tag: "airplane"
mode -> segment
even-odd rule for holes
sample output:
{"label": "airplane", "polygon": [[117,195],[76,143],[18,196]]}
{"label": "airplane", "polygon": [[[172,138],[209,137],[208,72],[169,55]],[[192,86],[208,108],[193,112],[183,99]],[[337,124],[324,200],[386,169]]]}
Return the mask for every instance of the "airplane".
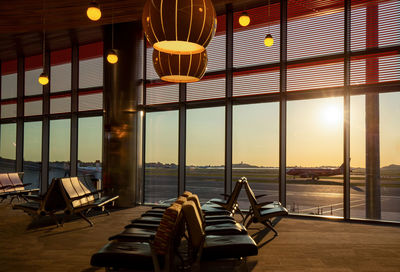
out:
{"label": "airplane", "polygon": [[291,169],[286,172],[287,175],[292,175],[294,179],[295,177],[296,176],[300,176],[302,178],[312,178],[313,181],[318,180],[320,176],[331,176],[343,174],[344,164],[344,162],[340,167],[335,169],[327,168],[295,168]]}

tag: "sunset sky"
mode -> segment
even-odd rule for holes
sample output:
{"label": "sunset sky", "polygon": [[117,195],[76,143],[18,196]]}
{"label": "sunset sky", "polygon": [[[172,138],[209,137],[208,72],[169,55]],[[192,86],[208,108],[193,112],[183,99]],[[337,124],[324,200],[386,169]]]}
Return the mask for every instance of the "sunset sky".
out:
{"label": "sunset sky", "polygon": [[[343,160],[343,98],[325,98],[308,100],[288,102],[287,139],[287,166],[339,166]],[[242,162],[260,166],[278,166],[279,153],[279,104],[276,102],[234,106],[233,121],[233,164]],[[223,107],[192,109],[187,111],[187,165],[224,165],[224,157],[225,118]],[[147,162],[177,163],[178,137],[178,111],[163,112],[149,113],[147,117],[146,148]],[[381,166],[392,164],[400,164],[400,128],[399,124],[400,116],[400,93],[380,94],[380,132]],[[352,96],[351,101],[351,167],[365,167],[365,96]]]}

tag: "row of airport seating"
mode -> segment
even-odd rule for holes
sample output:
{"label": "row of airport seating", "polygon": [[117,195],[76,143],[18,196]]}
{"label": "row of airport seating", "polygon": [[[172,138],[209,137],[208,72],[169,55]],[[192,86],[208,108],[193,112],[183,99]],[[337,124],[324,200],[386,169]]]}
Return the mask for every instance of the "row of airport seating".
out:
{"label": "row of airport seating", "polygon": [[1,202],[10,197],[10,204],[15,199],[23,198],[25,201],[27,196],[33,193],[37,193],[40,189],[28,189],[24,186],[32,185],[29,183],[25,184],[22,182],[23,172],[16,173],[0,173],[0,194]]}
{"label": "row of airport seating", "polygon": [[[198,196],[190,192],[186,192],[174,201],[155,206],[140,217],[132,220],[121,233],[109,237],[110,242],[92,256],[91,261],[92,266],[105,267],[109,270],[130,269],[128,270],[177,271],[177,267],[193,270],[200,268],[202,260],[233,259],[245,260],[245,257],[257,255],[258,251],[257,245],[248,233],[244,225],[236,221],[233,215],[237,212],[241,213],[243,222],[247,221],[247,227],[253,222],[261,222],[277,234],[270,221],[271,217],[286,215],[288,211],[278,202],[258,203],[256,198],[244,176],[236,184],[232,193],[226,200],[220,199],[212,199],[201,206]],[[246,191],[254,200],[249,213],[244,217],[239,208],[237,201],[238,196],[243,185],[246,187]],[[268,217],[265,211],[269,211]]]}
{"label": "row of airport seating", "polygon": [[[13,206],[13,209],[20,209],[34,217],[44,216],[48,215],[53,218],[57,225],[64,225],[65,217],[69,215],[78,215],[92,226],[94,225],[86,215],[93,209],[99,208],[103,211],[106,211],[108,215],[110,213],[104,208],[108,204],[114,205],[115,200],[120,196],[108,196],[102,195],[103,191],[97,189],[94,185],[94,180],[93,176],[87,175],[88,176],[79,177],[54,178],[51,183],[46,193],[42,196],[30,197],[28,202],[19,204]],[[58,221],[56,214],[62,212],[63,216],[61,222]]]}

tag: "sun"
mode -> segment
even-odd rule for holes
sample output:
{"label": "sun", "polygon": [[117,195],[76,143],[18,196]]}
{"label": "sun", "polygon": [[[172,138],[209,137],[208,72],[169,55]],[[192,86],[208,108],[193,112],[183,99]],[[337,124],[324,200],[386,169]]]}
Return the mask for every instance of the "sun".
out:
{"label": "sun", "polygon": [[342,109],[338,106],[340,105],[328,105],[322,109],[322,121],[328,125],[334,125],[338,124],[343,121],[342,120],[343,114]]}

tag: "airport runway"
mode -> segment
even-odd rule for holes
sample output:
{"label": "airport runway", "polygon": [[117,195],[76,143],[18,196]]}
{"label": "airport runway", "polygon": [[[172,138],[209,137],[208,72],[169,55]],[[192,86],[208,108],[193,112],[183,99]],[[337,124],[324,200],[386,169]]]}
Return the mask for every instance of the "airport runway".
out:
{"label": "airport runway", "polygon": [[[299,181],[302,184],[295,184],[290,180],[288,180],[287,189],[287,207],[291,213],[343,216],[343,188],[341,181],[325,179],[319,184],[316,182],[305,182],[305,180]],[[145,202],[152,203],[165,199],[176,197],[177,187],[177,178],[173,176],[154,176],[146,180],[145,197]],[[219,197],[223,192],[223,188],[224,184],[220,177],[214,177],[201,176],[199,177],[188,177],[186,190],[192,191],[199,195],[200,200],[204,202],[212,198]],[[400,188],[396,187],[389,187],[381,186],[381,201],[382,219],[392,221],[400,221]],[[365,186],[351,186],[351,218],[365,218]],[[256,195],[267,194],[261,201],[273,201],[279,199],[278,192],[278,183],[249,182]],[[249,203],[243,187],[238,201],[241,209],[248,209]],[[334,185],[325,185],[327,184],[336,184]]]}

